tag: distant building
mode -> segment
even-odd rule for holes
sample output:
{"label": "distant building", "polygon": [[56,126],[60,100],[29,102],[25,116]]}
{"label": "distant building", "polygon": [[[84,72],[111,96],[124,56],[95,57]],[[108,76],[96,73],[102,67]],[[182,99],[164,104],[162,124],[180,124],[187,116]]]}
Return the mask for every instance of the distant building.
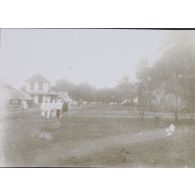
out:
{"label": "distant building", "polygon": [[176,108],[182,108],[185,106],[182,103],[181,99],[176,97],[176,96],[172,94],[168,94],[166,93],[162,90],[155,90],[153,94],[153,98],[151,102],[153,106],[160,108],[162,110],[172,110],[172,111]]}
{"label": "distant building", "polygon": [[38,74],[36,74],[30,78],[31,79],[26,80],[25,91],[33,98],[34,102],[34,103],[38,104],[46,100],[52,101],[54,98],[55,100],[58,95],[55,92],[51,91],[50,82],[49,80],[48,80],[40,74],[36,73]]}
{"label": "distant building", "polygon": [[29,103],[31,103],[33,100],[29,95],[24,92],[23,92],[19,90],[17,90],[5,82],[4,81],[0,81],[0,94],[1,92],[0,101],[0,105],[20,105],[22,100],[24,100],[28,102]]}

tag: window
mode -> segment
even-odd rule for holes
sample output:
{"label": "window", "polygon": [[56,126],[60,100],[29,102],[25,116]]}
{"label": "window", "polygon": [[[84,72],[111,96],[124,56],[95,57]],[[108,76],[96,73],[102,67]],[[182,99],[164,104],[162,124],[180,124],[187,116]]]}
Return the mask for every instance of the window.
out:
{"label": "window", "polygon": [[39,91],[42,91],[43,89],[43,83],[39,83]]}

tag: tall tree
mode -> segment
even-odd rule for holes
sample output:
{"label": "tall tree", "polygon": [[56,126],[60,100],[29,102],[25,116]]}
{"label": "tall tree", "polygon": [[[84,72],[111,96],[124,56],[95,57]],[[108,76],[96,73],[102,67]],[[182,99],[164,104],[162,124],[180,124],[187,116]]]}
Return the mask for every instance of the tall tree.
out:
{"label": "tall tree", "polygon": [[146,64],[142,63],[142,68],[138,72],[137,77],[140,83],[139,88],[139,99],[144,105],[148,104],[153,91],[155,90],[159,90],[163,91],[167,94],[171,94],[175,99],[173,106],[175,110],[175,119],[177,120],[178,116],[178,112],[181,108],[181,104],[192,111],[195,111],[195,39],[194,32],[189,34],[188,34],[189,31],[184,33],[182,32],[172,33],[168,40],[161,49],[161,57],[155,62],[154,66],[150,67],[146,66]]}
{"label": "tall tree", "polygon": [[118,85],[113,89],[115,93],[116,100],[119,102],[121,102],[125,100],[126,99],[132,99],[134,97],[135,93],[135,88],[132,82],[131,83],[128,76],[124,76],[120,81]]}
{"label": "tall tree", "polygon": [[165,89],[167,93],[174,94],[176,98],[176,104],[175,106],[176,112],[179,107],[178,100],[181,99],[183,104],[187,107],[193,111],[195,110],[195,46],[190,42],[194,40],[191,36],[187,37],[188,33],[187,34],[183,33],[176,33],[175,37],[172,35],[170,39],[166,48],[161,57],[156,64],[154,75],[156,74],[156,79],[155,77],[156,82],[160,81],[165,84]]}
{"label": "tall tree", "polygon": [[142,111],[141,118],[143,119],[144,117],[145,109],[150,108],[151,108],[152,92],[153,88],[152,77],[152,69],[147,59],[142,59],[139,64],[137,69],[136,76],[138,80],[137,95],[138,95],[139,103],[139,107]]}
{"label": "tall tree", "polygon": [[52,86],[52,89],[57,92],[69,92],[73,90],[76,86],[75,84],[65,79],[59,79],[61,80],[57,80],[55,86]]}

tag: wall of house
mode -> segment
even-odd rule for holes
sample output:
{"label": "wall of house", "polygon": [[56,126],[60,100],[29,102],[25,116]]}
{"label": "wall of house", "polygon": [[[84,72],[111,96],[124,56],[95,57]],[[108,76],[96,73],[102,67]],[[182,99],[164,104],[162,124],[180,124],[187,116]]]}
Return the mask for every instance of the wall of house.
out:
{"label": "wall of house", "polygon": [[39,96],[38,95],[34,95],[34,103],[38,104],[39,102]]}
{"label": "wall of house", "polygon": [[34,95],[33,97],[35,105],[36,104],[37,104],[47,101],[51,102],[54,98],[55,100],[55,97],[52,98],[50,95]]}
{"label": "wall of house", "polygon": [[32,91],[31,87],[31,83],[26,83],[26,91],[29,92],[33,92],[31,91],[36,92],[49,92],[49,83],[44,83],[42,84],[42,88],[41,90],[40,83],[36,82],[35,82],[33,86],[34,86]]}
{"label": "wall of house", "polygon": [[[33,102],[36,104],[42,103],[44,101],[52,101],[53,97],[52,99],[51,95],[44,95],[44,93],[46,93],[50,91],[50,86],[48,82],[41,83],[39,82],[27,82],[25,88],[26,86],[26,92],[32,95],[30,96],[33,98]],[[39,94],[35,95],[32,94],[35,92],[39,92]],[[40,93],[43,92],[43,94]]]}
{"label": "wall of house", "polygon": [[49,83],[43,83],[43,90],[44,92],[48,92],[49,90]]}
{"label": "wall of house", "polygon": [[34,91],[39,91],[39,84],[40,83],[36,82],[34,84]]}

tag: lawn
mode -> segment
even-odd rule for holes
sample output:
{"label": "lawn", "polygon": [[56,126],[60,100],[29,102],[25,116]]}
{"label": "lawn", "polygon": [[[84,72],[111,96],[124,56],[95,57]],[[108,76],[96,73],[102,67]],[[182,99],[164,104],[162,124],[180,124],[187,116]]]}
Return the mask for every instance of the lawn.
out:
{"label": "lawn", "polygon": [[99,106],[85,106],[70,110],[69,114],[64,116],[58,120],[57,119],[43,120],[40,116],[40,112],[38,108],[31,108],[25,111],[17,111],[8,113],[5,117],[0,119],[3,124],[1,131],[1,137],[3,152],[2,166],[13,167],[93,167],[195,167],[195,156],[194,154],[195,144],[194,140],[195,136],[194,126],[195,128],[195,121],[187,119],[182,119],[175,123],[176,131],[172,136],[167,136],[165,129],[169,126],[173,119],[165,119],[155,120],[154,117],[147,117],[142,120],[139,117],[139,112],[131,108],[97,105]]}

